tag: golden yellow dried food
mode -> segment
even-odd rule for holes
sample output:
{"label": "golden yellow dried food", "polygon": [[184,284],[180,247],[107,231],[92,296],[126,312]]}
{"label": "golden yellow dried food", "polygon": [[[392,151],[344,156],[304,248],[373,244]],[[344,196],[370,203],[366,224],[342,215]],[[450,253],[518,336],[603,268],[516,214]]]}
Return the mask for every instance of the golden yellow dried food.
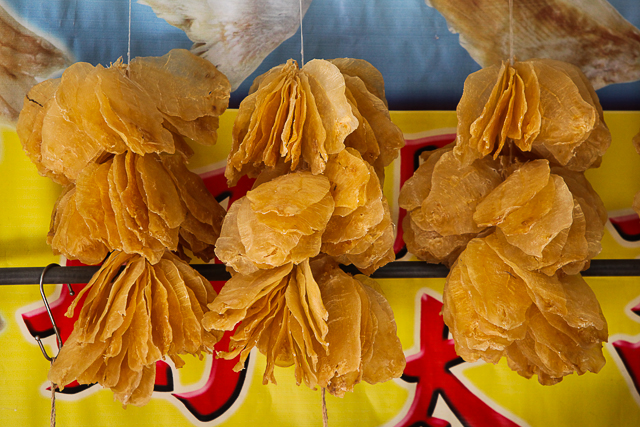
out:
{"label": "golden yellow dried food", "polygon": [[465,89],[458,107],[458,141],[455,152],[466,164],[490,154],[497,157],[509,141],[513,141],[514,149],[524,152],[530,151],[554,163],[579,171],[598,166],[602,156],[610,144],[611,137],[603,118],[602,109],[593,89],[580,70],[570,64],[548,59],[532,59],[527,61],[517,62],[512,66],[507,63],[486,68],[470,75],[465,83]]}
{"label": "golden yellow dried food", "polygon": [[473,218],[481,227],[496,226],[500,228],[509,243],[519,248],[528,255],[542,257],[543,249],[563,230],[568,230],[573,222],[574,203],[572,194],[562,178],[550,172],[548,161],[541,159],[526,163],[510,175],[479,203]]}
{"label": "golden yellow dried food", "polygon": [[587,371],[598,372],[604,364],[602,352],[602,342],[607,340],[607,325],[594,294],[580,275],[548,275],[525,270],[514,260],[509,258],[493,235],[486,238],[472,240],[453,266],[445,285],[443,315],[456,343],[456,352],[468,361],[483,360],[494,363],[504,356],[513,370],[528,378],[537,373],[540,383],[547,385],[559,382],[565,376],[575,372],[582,374]]}
{"label": "golden yellow dried food", "polygon": [[304,382],[310,388],[323,387],[336,396],[342,396],[361,380],[376,383],[400,376],[404,368],[405,360],[398,338],[392,312],[385,298],[366,281],[361,283],[340,270],[337,265],[326,258],[309,263],[308,259],[296,266],[289,264],[269,270],[258,271],[249,275],[237,274],[227,283],[217,298],[209,306],[211,311],[205,315],[203,323],[208,329],[231,330],[239,324],[231,340],[228,352],[219,354],[226,359],[241,355],[235,370],[241,370],[250,351],[256,345],[268,360],[262,382],[275,382],[274,366],[295,366],[294,374],[298,385]]}
{"label": "golden yellow dried food", "polygon": [[225,111],[228,105],[230,86],[228,79],[210,62],[183,49],[175,49],[161,57],[144,57],[134,58],[129,65],[129,73],[131,80],[148,89],[149,93],[155,102],[155,106],[163,115],[181,134],[206,145],[215,144],[218,121],[217,117]]}
{"label": "golden yellow dried food", "polygon": [[[204,330],[202,326],[203,317],[208,310],[207,306],[216,296],[210,283],[178,258],[168,253],[154,266],[140,256],[114,252],[70,306],[67,315],[72,316],[76,305],[83,293],[87,296],[71,335],[60,352],[49,373],[49,379],[61,388],[76,379],[81,384],[98,383],[113,390],[115,398],[125,405],[142,406],[150,400],[153,390],[156,361],[169,356],[178,368],[184,364],[179,356],[185,354],[212,353],[214,344],[223,336],[220,332]],[[124,270],[118,273],[124,263]]]}
{"label": "golden yellow dried food", "polygon": [[361,60],[340,59],[336,61],[312,60],[299,69],[296,61],[290,60],[285,64],[275,67],[255,80],[250,90],[250,95],[242,102],[234,125],[232,147],[225,174],[229,182],[233,184],[243,175],[257,176],[263,169],[275,167],[279,162],[286,162],[291,171],[301,168],[318,175],[324,171],[330,156],[340,153],[348,146],[358,150],[362,158],[371,163],[378,161],[381,167],[388,165],[398,154],[404,143],[402,132],[391,121],[384,97],[384,87],[381,75],[371,64]]}

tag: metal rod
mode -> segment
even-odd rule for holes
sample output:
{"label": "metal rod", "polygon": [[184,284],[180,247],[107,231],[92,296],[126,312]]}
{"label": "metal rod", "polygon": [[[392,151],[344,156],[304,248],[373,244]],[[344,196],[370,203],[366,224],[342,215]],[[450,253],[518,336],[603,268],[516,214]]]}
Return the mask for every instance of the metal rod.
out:
{"label": "metal rod", "polygon": [[[428,264],[421,261],[397,261],[386,265],[377,270],[371,277],[380,279],[433,278],[445,278],[449,272],[448,268],[442,265]],[[586,277],[629,277],[640,276],[640,259],[596,259],[591,261],[591,267],[581,273]],[[45,284],[64,284],[87,283],[99,268],[98,266],[84,266],[80,267],[50,267],[44,279]],[[43,268],[39,267],[27,267],[23,268],[0,268],[0,285],[38,284]],[[191,266],[210,281],[225,281],[231,277],[223,264],[195,264]],[[360,274],[354,266],[344,266],[342,269],[352,274]]]}

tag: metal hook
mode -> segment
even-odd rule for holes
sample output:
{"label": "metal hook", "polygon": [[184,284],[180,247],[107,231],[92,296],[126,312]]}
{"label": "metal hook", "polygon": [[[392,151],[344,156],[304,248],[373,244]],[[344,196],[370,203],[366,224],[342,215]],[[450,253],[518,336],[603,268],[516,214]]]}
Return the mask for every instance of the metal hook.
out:
{"label": "metal hook", "polygon": [[[58,328],[54,319],[49,305],[44,291],[43,282],[44,277],[46,273],[50,268],[55,267],[59,267],[59,264],[53,263],[46,266],[41,273],[39,287],[41,296],[46,310],[50,319],[56,338],[58,346],[58,352],[62,346],[62,341],[59,332]],[[48,361],[52,362],[57,356],[53,357],[49,356],[46,351],[39,336],[34,337],[38,344],[44,356]],[[69,285],[71,296],[73,291]]]}

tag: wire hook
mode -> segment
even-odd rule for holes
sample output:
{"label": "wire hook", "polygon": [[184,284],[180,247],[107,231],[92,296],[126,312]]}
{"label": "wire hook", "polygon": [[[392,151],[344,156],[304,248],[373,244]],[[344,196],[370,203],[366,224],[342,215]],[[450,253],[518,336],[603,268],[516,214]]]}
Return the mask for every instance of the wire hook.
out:
{"label": "wire hook", "polygon": [[[39,287],[41,296],[46,310],[52,325],[56,338],[58,346],[58,352],[62,346],[62,342],[58,328],[53,316],[45,294],[44,289],[43,283],[45,274],[50,268],[55,267],[59,267],[59,264],[53,263],[46,266],[43,270],[40,277]],[[44,357],[50,362],[51,362],[58,356],[52,357],[49,356],[46,351],[39,336],[35,335],[37,336],[34,337],[38,344]],[[68,285],[72,296],[73,292],[70,285]]]}

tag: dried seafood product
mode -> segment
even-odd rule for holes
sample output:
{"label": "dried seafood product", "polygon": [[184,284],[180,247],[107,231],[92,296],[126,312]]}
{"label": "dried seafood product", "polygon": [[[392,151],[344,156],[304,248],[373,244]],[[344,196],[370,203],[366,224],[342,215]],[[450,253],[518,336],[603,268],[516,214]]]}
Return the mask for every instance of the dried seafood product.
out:
{"label": "dried seafood product", "polygon": [[[75,380],[82,384],[98,383],[114,392],[114,397],[124,405],[144,406],[151,399],[156,373],[155,362],[168,357],[179,367],[185,365],[179,355],[210,353],[222,334],[217,331],[207,331],[202,326],[203,316],[216,295],[210,283],[187,264],[168,252],[154,265],[140,255],[130,255],[119,251],[112,253],[90,282],[80,293],[66,314],[71,317],[82,294],[88,293],[72,333],[62,348],[49,373],[49,380],[62,387]],[[124,263],[123,273],[118,273]]]}
{"label": "dried seafood product", "polygon": [[330,61],[312,60],[299,69],[296,61],[290,60],[285,64],[275,67],[255,80],[252,86],[250,95],[242,101],[233,130],[233,143],[225,175],[232,185],[243,175],[257,176],[263,169],[275,167],[279,162],[286,162],[292,172],[297,169],[311,170],[314,174],[323,173],[331,155],[340,153],[347,145],[356,149],[370,163],[380,162],[381,166],[386,166],[398,155],[398,151],[404,144],[402,133],[391,121],[385,102],[367,88],[369,87],[380,95],[381,80],[366,61],[355,62],[350,65],[341,65],[348,61],[334,60],[339,65],[347,68],[352,75],[342,73],[340,68]]}
{"label": "dried seafood product", "polygon": [[607,325],[595,295],[580,275],[555,274],[550,276],[525,270],[504,255],[500,241],[492,235],[484,239],[475,239],[470,242],[452,269],[445,286],[443,316],[453,335],[456,345],[456,352],[469,362],[481,359],[494,364],[502,357],[506,357],[510,367],[521,375],[529,378],[535,374],[542,385],[550,385],[559,382],[565,376],[573,373],[598,372],[606,362],[602,353],[602,343],[607,340]]}
{"label": "dried seafood product", "polygon": [[257,68],[270,53],[284,41],[296,33],[301,21],[310,5],[312,0],[237,0],[231,3],[223,0],[210,0],[205,3],[198,1],[187,0],[178,4],[170,0],[141,0],[140,3],[150,6],[155,14],[172,25],[183,30],[194,43],[191,52],[208,60],[216,66],[230,79],[233,91]]}
{"label": "dried seafood product", "polygon": [[500,62],[512,54],[521,59],[548,58],[567,62],[579,67],[586,75],[593,86],[598,90],[608,84],[630,82],[640,79],[640,31],[629,22],[606,0],[554,0],[514,1],[512,12],[512,32],[509,28],[510,16],[508,1],[497,2],[490,0],[467,0],[454,2],[442,0],[426,0],[427,4],[437,9],[446,18],[450,31],[460,33],[460,43],[482,67],[489,67]]}
{"label": "dried seafood product", "polygon": [[498,156],[505,146],[507,139],[514,141],[510,148],[524,152],[532,152],[538,157],[546,158],[555,164],[579,171],[598,166],[604,153],[611,143],[611,136],[604,122],[602,110],[596,94],[580,70],[570,64],[547,59],[534,59],[517,63],[512,66],[507,63],[492,66],[472,74],[466,80],[463,95],[457,109],[458,119],[458,138],[454,152],[467,164],[478,158],[488,155]]}
{"label": "dried seafood product", "polygon": [[[111,252],[105,263],[86,289],[91,290],[72,334],[52,367],[49,378],[61,387],[76,379],[81,383],[97,382],[114,391],[115,398],[125,404],[144,405],[152,396],[156,361],[169,355],[177,367],[184,365],[178,354],[211,353],[222,333],[204,331],[200,323],[215,295],[211,285],[185,262],[172,253],[188,258],[185,249],[208,262],[214,257],[214,246],[221,232],[225,212],[208,190],[199,176],[187,169],[185,163],[193,152],[185,139],[193,139],[206,144],[215,143],[219,116],[227,107],[229,87],[228,80],[209,63],[186,51],[175,50],[160,58],[140,58],[132,61],[129,73],[120,61],[108,68],[81,63],[70,66],[60,79],[42,82],[31,90],[17,128],[23,147],[40,172],[66,186],[54,207],[48,239],[55,253],[90,264],[98,264]],[[121,264],[126,264],[123,272],[118,274]]]}
{"label": "dried seafood product", "polygon": [[46,78],[70,64],[70,57],[47,40],[37,35],[22,25],[6,10],[0,6],[0,32],[2,36],[0,44],[0,121],[16,122],[22,107],[28,103],[23,101],[27,93],[37,83],[37,79]]}
{"label": "dried seafood product", "polygon": [[398,205],[408,211],[403,224],[405,242],[409,251],[421,259],[434,263],[443,263],[450,266],[471,239],[486,231],[487,226],[479,226],[474,220],[474,214],[477,204],[502,182],[499,164],[490,157],[479,159],[465,167],[454,154],[452,145],[421,154],[422,164],[400,190]]}
{"label": "dried seafood product", "polygon": [[238,273],[224,286],[220,294],[209,306],[211,311],[202,319],[206,329],[231,330],[238,325],[231,341],[229,352],[220,354],[225,358],[241,357],[235,369],[240,370],[252,348],[257,347],[268,359],[262,383],[275,382],[274,366],[295,366],[295,375],[298,385],[304,382],[310,388],[322,387],[340,398],[362,380],[373,384],[401,376],[406,362],[397,336],[393,312],[373,281],[363,276],[358,276],[358,280],[340,270],[335,262],[325,257],[311,262],[307,259],[298,265],[288,264],[273,269],[257,271],[248,275]]}
{"label": "dried seafood product", "polygon": [[232,147],[224,174],[231,185],[244,175],[257,176],[252,190],[231,205],[216,244],[216,254],[234,273],[212,305],[203,322],[208,329],[231,330],[238,325],[227,352],[220,355],[229,358],[241,355],[236,369],[242,369],[246,358],[254,346],[268,358],[263,383],[275,382],[274,367],[295,365],[295,380],[312,388],[321,387],[340,397],[362,380],[373,383],[398,377],[406,364],[389,304],[370,281],[363,284],[340,270],[337,263],[352,264],[367,275],[396,258],[393,248],[396,232],[383,191],[384,169],[398,154],[405,141],[401,132],[391,121],[384,95],[384,83],[379,72],[366,61],[345,58],[330,61],[312,60],[301,68],[292,60],[265,73],[254,81],[249,96],[242,102],[234,125]]}

